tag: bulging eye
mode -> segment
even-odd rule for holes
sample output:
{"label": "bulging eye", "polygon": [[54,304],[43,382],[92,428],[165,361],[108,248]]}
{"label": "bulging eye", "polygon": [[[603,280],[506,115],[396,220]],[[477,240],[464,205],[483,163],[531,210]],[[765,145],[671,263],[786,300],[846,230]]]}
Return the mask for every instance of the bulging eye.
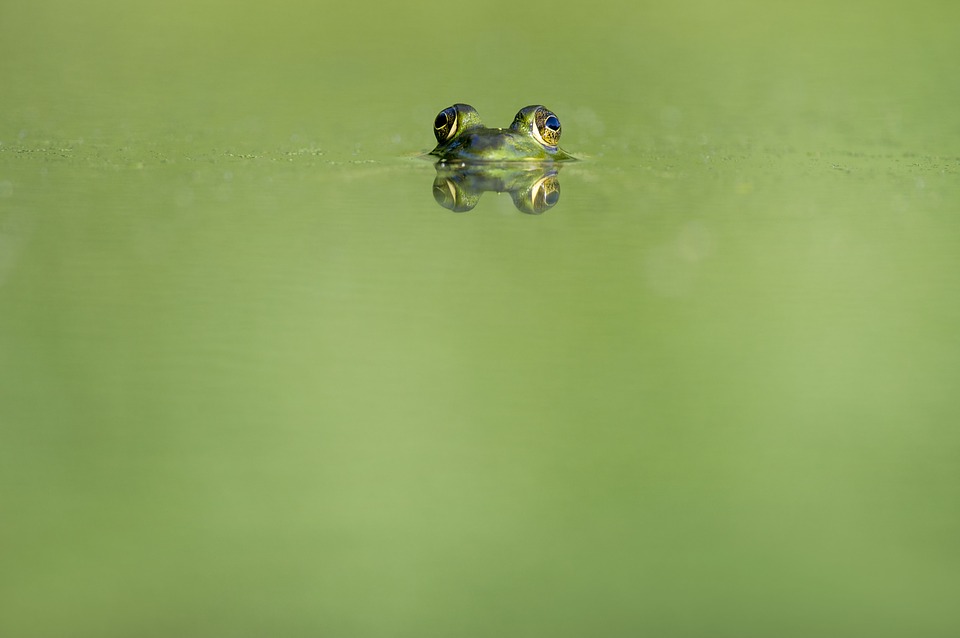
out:
{"label": "bulging eye", "polygon": [[557,146],[560,138],[561,130],[560,122],[557,116],[545,108],[541,107],[537,111],[535,115],[535,130],[541,140],[545,145],[552,146]]}
{"label": "bulging eye", "polygon": [[551,115],[546,119],[545,124],[545,128],[551,131],[554,131],[559,134],[560,130],[560,126],[559,119],[555,115]]}
{"label": "bulging eye", "polygon": [[452,138],[455,134],[457,130],[457,112],[456,107],[452,106],[445,109],[438,114],[434,123],[434,132],[439,144]]}

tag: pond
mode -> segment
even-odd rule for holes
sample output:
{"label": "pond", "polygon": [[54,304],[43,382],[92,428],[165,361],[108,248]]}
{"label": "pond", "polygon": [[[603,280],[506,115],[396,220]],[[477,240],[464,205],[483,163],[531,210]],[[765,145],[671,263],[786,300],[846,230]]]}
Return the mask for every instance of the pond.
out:
{"label": "pond", "polygon": [[[293,0],[253,8],[215,0],[144,6],[112,0],[40,0],[0,11],[0,635],[69,636],[949,636],[960,632],[956,579],[960,563],[960,396],[960,96],[956,4],[936,2],[810,2],[782,8],[755,1],[638,3],[317,6]],[[563,147],[580,161],[500,172],[437,166],[428,158],[436,114],[457,101],[475,105],[488,126],[507,126],[521,107],[544,103],[563,124]]]}

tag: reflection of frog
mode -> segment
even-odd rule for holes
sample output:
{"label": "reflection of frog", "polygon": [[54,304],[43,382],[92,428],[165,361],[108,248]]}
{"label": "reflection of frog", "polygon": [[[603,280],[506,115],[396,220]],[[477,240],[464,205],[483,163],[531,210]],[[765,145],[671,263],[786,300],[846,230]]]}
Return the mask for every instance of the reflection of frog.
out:
{"label": "reflection of frog", "polygon": [[439,145],[429,154],[439,157],[441,162],[463,161],[468,162],[555,161],[576,159],[558,147],[561,130],[560,122],[556,115],[541,105],[528,106],[519,111],[509,129],[484,127],[477,111],[467,104],[456,104],[441,111],[436,118],[433,128]]}
{"label": "reflection of frog", "polygon": [[559,202],[560,190],[558,178],[559,166],[549,166],[541,164],[507,164],[501,163],[445,164],[441,162],[436,165],[437,175],[433,184],[433,195],[438,204],[455,212],[465,212],[473,209],[484,192],[508,192],[517,208],[522,212],[530,214],[541,214]]}

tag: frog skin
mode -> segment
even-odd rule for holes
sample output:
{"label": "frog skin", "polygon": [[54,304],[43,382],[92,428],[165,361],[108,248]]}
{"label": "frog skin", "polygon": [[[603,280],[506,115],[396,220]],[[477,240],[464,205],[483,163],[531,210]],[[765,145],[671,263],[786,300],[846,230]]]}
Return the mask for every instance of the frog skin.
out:
{"label": "frog skin", "polygon": [[477,111],[470,105],[458,103],[439,112],[434,123],[434,132],[439,144],[429,154],[439,157],[440,162],[552,162],[576,159],[558,146],[561,130],[560,122],[556,115],[541,105],[529,105],[518,112],[509,128],[489,128],[484,126]]}

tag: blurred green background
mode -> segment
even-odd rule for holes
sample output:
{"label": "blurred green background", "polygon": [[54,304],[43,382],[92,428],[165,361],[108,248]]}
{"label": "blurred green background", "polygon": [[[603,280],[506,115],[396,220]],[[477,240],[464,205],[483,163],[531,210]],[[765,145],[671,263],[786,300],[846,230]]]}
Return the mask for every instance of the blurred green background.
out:
{"label": "blurred green background", "polygon": [[[372,4],[169,2],[153,6],[119,1],[0,3],[0,636],[72,636],[956,636],[960,631],[960,432],[960,160],[959,5],[951,2],[763,2]],[[450,214],[432,201],[432,164],[415,156],[431,148],[435,113],[460,100],[476,106],[488,125],[506,126],[521,106],[543,102],[563,121],[563,147],[586,160],[563,168],[560,204],[542,216],[520,215],[507,196],[487,193],[472,213]]]}

